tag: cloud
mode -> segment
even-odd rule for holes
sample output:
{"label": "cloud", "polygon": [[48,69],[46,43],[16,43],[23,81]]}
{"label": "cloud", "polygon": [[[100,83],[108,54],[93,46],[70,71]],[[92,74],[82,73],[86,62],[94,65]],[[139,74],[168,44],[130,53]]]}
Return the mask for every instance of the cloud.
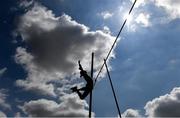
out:
{"label": "cloud", "polygon": [[117,24],[119,22],[121,26],[122,24],[126,18],[127,20],[126,25],[124,25],[128,28],[124,29],[129,32],[134,32],[138,30],[140,30],[140,28],[147,27],[151,26],[151,21],[150,17],[151,11],[147,10],[147,6],[149,5],[147,1],[143,0],[137,0],[137,1],[133,9],[133,10],[130,15],[129,15],[128,11],[129,13],[130,8],[134,2],[134,0],[128,0],[130,1],[126,1],[122,2],[118,8],[119,9],[114,10],[114,11],[116,15],[117,16],[114,16],[116,21],[119,21],[115,23]]}
{"label": "cloud", "polygon": [[104,26],[103,28],[103,32],[107,34],[111,34],[111,32],[109,28],[110,27]]}
{"label": "cloud", "polygon": [[169,16],[170,21],[172,18],[172,20],[178,18],[180,18],[180,1],[178,0],[154,0],[155,5],[158,7],[162,8],[166,11]]}
{"label": "cloud", "polygon": [[32,4],[33,6],[34,0],[22,0],[20,1],[19,2],[19,6],[23,8],[27,8],[31,6]]}
{"label": "cloud", "polygon": [[0,107],[4,109],[11,109],[10,103],[9,105],[6,101],[8,95],[7,94],[7,90],[5,89],[0,89]]}
{"label": "cloud", "polygon": [[77,96],[73,95],[67,95],[61,98],[62,99],[60,100],[64,102],[62,102],[59,104],[55,102],[50,100],[44,99],[35,100],[27,102],[22,106],[20,107],[24,112],[25,113],[29,116],[34,117],[87,117],[88,115],[88,110],[85,109],[85,106],[87,106],[86,102],[79,100],[79,98]]}
{"label": "cloud", "polygon": [[[180,1],[178,0],[139,0],[141,1],[137,1],[137,5],[135,6],[138,6],[138,9],[135,10],[142,12],[142,10],[147,12],[148,14],[152,14],[152,18],[150,19],[154,24],[158,23],[162,24],[166,24],[173,20],[178,19],[176,18],[180,18]],[[139,6],[143,6],[144,7],[139,7]],[[134,0],[130,0],[132,1]]]}
{"label": "cloud", "polygon": [[[137,25],[133,25],[133,21],[132,23],[131,26],[133,30],[131,31],[135,31],[139,24],[142,24],[140,25],[146,27],[150,26],[154,26],[160,24],[167,24],[174,20],[178,18],[180,18],[180,1],[178,0],[137,0],[135,7],[132,13],[135,19],[134,23],[138,23]],[[134,1],[134,0],[130,0],[132,4]],[[126,1],[126,3],[129,3],[129,1]],[[145,13],[142,13],[143,12]]]}
{"label": "cloud", "polygon": [[[145,106],[144,108],[145,110],[146,111],[144,116],[147,115],[145,116],[152,117],[180,117],[180,111],[179,113],[180,105],[180,87],[176,87],[168,94],[166,94],[159,97],[155,98],[151,101],[148,101]],[[140,111],[132,109],[128,109],[121,115],[124,117],[142,117],[139,112]]]}
{"label": "cloud", "polygon": [[[135,8],[137,8],[141,6],[143,6],[147,3],[145,1],[147,0],[137,0],[136,5],[135,3]],[[135,0],[129,0],[133,3],[134,3]]]}
{"label": "cloud", "polygon": [[179,113],[180,105],[180,89],[179,87],[175,87],[170,93],[171,94],[167,94],[154,99],[151,101],[147,102],[146,106],[145,104],[146,115],[150,116],[151,117],[180,117],[180,111]]}
{"label": "cloud", "polygon": [[140,13],[135,20],[136,22],[137,23],[143,26],[143,27],[147,27],[150,26],[150,22],[149,21],[150,15],[148,14]]}
{"label": "cloud", "polygon": [[0,70],[0,77],[4,76],[3,75],[7,70],[7,68],[5,67],[1,69]]}
{"label": "cloud", "polygon": [[2,118],[2,117],[6,118],[7,117],[6,114],[1,111],[0,112],[0,117]]}
{"label": "cloud", "polygon": [[137,0],[136,7],[143,6],[147,3],[145,1],[147,0]]}
{"label": "cloud", "polygon": [[25,89],[23,90],[30,91],[34,91],[35,93],[43,95],[56,97],[56,95],[54,91],[55,91],[54,88],[55,87],[51,84],[47,84],[47,82],[40,83],[39,81],[33,81],[29,80],[25,81],[21,80],[17,80],[16,83],[17,86],[22,87]]}
{"label": "cloud", "polygon": [[[50,83],[49,82],[53,80],[56,77],[52,77],[51,74],[45,71],[43,71],[37,68],[37,66],[32,62],[33,56],[31,54],[27,53],[26,49],[21,47],[18,47],[16,51],[15,59],[16,63],[19,63],[23,65],[26,71],[28,71],[28,74],[26,80],[17,80],[16,83],[17,86],[22,87],[27,91],[29,90],[34,91],[39,94],[45,95],[56,96],[54,92],[54,86]],[[56,79],[58,79],[57,77]]]}
{"label": "cloud", "polygon": [[141,116],[138,110],[131,109],[127,109],[122,115],[124,117],[141,117]]}
{"label": "cloud", "polygon": [[75,21],[71,19],[71,17],[65,14],[59,17],[55,17],[51,10],[47,10],[44,6],[35,5],[34,8],[29,11],[24,15],[21,18],[18,30],[23,38],[23,40],[29,44],[31,48],[31,55],[34,57],[33,60],[36,64],[44,69],[47,69],[48,71],[57,70],[68,74],[74,72],[75,67],[77,64],[77,60],[81,59],[82,60],[89,60],[92,50],[97,54],[96,57],[98,60],[99,58],[103,59],[111,45],[114,37],[111,36],[100,31],[87,31],[90,29],[84,25],[80,24]]}
{"label": "cloud", "polygon": [[108,11],[104,11],[98,14],[104,18],[102,19],[106,19],[104,20],[111,18],[113,15],[113,13],[111,13]]}
{"label": "cloud", "polygon": [[[26,80],[17,80],[16,83],[17,86],[24,87],[25,90],[32,90],[41,94],[46,95],[56,96],[55,90],[55,86],[52,82],[60,80],[63,85],[66,81],[62,79],[69,77],[70,79],[74,73],[79,73],[77,61],[80,60],[82,61],[82,64],[85,69],[90,70],[91,52],[95,52],[95,59],[96,65],[95,63],[94,69],[96,70],[101,67],[102,61],[106,56],[113,42],[114,37],[109,34],[103,33],[104,32],[99,30],[97,31],[89,31],[88,27],[75,21],[69,16],[65,14],[59,17],[55,17],[52,11],[41,5],[36,4],[30,10],[20,17],[19,26],[18,24],[17,32],[21,35],[22,39],[27,45],[30,49],[30,51],[23,47],[19,47],[16,49],[15,60],[17,63],[21,64],[28,73]],[[109,57],[113,57],[113,52]]]}
{"label": "cloud", "polygon": [[20,112],[16,112],[14,117],[17,118],[22,117]]}

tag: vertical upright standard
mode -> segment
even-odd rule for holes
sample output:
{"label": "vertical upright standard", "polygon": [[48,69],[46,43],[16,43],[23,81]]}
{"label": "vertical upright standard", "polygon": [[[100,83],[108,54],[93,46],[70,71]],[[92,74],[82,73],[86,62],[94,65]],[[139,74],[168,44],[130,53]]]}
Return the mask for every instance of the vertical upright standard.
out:
{"label": "vertical upright standard", "polygon": [[[90,92],[89,103],[89,118],[91,118],[92,104],[92,91]],[[93,81],[93,69],[94,57],[94,53],[92,53],[92,57],[91,66],[91,78]],[[93,87],[94,87],[94,86],[93,85]]]}
{"label": "vertical upright standard", "polygon": [[117,99],[113,85],[110,74],[108,68],[106,61],[106,59],[104,59],[104,62],[107,72],[110,83],[112,90],[115,101],[116,105],[118,110],[119,116],[121,118],[121,114],[120,110]]}

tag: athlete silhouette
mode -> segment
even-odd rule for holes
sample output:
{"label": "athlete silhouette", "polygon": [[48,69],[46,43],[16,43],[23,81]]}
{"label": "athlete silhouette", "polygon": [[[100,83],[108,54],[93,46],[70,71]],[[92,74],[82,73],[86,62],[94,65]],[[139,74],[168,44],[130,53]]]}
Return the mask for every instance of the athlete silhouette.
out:
{"label": "athlete silhouette", "polygon": [[[77,93],[79,95],[80,99],[83,99],[92,91],[93,87],[93,82],[92,78],[88,75],[86,71],[84,70],[83,69],[80,63],[80,61],[78,61],[80,73],[80,77],[83,77],[86,81],[87,82],[86,86],[79,89],[77,89],[77,86],[76,86],[70,89],[72,90],[72,91]],[[80,91],[85,91],[81,93]]]}

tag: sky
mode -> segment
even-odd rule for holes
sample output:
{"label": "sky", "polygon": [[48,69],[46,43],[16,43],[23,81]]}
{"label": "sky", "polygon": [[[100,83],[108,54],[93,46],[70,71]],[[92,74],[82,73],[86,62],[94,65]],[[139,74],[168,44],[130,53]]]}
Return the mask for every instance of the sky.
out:
{"label": "sky", "polygon": [[[7,0],[5,1],[0,1],[0,117],[68,117],[72,116],[77,117],[84,117],[88,116],[89,102],[89,96],[84,100],[80,100],[77,94],[72,92],[70,88],[76,86],[79,88],[85,86],[86,82],[80,77],[77,60],[81,60],[82,66],[90,75],[91,59],[91,53],[95,52],[94,63],[94,76],[96,76],[106,56],[114,41],[123,22],[127,16],[127,13],[135,0],[90,0],[86,1],[82,0]],[[179,55],[180,47],[180,0],[138,0],[130,16],[128,16],[128,20],[107,62],[110,72],[120,108],[122,117],[180,117],[180,78],[180,53]],[[92,113],[93,117],[118,117],[118,113],[107,74],[104,68],[93,90]]]}

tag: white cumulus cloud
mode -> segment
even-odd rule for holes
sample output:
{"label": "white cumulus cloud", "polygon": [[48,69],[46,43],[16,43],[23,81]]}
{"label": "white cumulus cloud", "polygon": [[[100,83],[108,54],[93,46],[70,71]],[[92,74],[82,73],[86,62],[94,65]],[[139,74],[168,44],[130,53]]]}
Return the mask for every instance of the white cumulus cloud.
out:
{"label": "white cumulus cloud", "polygon": [[59,17],[55,17],[51,10],[47,10],[44,6],[35,5],[35,7],[22,16],[21,19],[18,30],[23,38],[23,40],[29,44],[31,48],[31,55],[34,57],[33,60],[38,66],[49,71],[53,70],[57,70],[68,74],[74,72],[75,67],[78,59],[85,60],[89,60],[92,51],[94,51],[96,55],[96,59],[103,59],[111,45],[114,37],[111,36],[100,31],[89,31],[89,28],[82,24],[77,23],[76,21],[72,20],[70,16],[66,15],[65,14]]}
{"label": "white cumulus cloud", "polygon": [[150,15],[149,14],[141,13],[140,13],[135,20],[136,22],[137,23],[143,26],[143,27],[147,27],[150,26],[150,22],[149,21]]}
{"label": "white cumulus cloud", "polygon": [[108,11],[104,11],[99,14],[99,15],[103,17],[103,19],[106,19],[104,20],[111,18],[113,15],[113,13],[111,13]]}
{"label": "white cumulus cloud", "polygon": [[132,109],[128,109],[121,115],[124,117],[141,117],[141,116],[138,110]]}
{"label": "white cumulus cloud", "polygon": [[54,79],[59,79],[54,77],[49,73],[40,69],[32,62],[33,56],[27,52],[25,48],[18,47],[16,51],[15,59],[17,63],[19,63],[23,65],[26,71],[28,71],[28,74],[26,80],[17,80],[16,83],[17,86],[25,88],[23,89],[25,90],[29,90],[34,91],[39,94],[45,95],[56,96],[54,92],[54,86],[50,83],[48,83]]}
{"label": "white cumulus cloud", "polygon": [[147,102],[146,107],[145,105],[146,115],[147,115],[151,117],[180,117],[180,111],[179,113],[180,105],[180,89],[179,87],[175,87],[170,93],[171,94],[167,94],[154,99],[151,101]]}
{"label": "white cumulus cloud", "polygon": [[0,112],[0,117],[2,118],[6,118],[7,117],[5,113],[1,111]]}
{"label": "white cumulus cloud", "polygon": [[19,107],[25,112],[28,116],[35,117],[87,117],[89,112],[85,108],[85,106],[87,106],[86,102],[79,100],[79,98],[77,96],[73,95],[67,95],[61,98],[62,99],[60,100],[64,102],[62,102],[59,104],[56,102],[50,100],[44,99],[34,100],[27,102],[22,106]]}
{"label": "white cumulus cloud", "polygon": [[169,15],[169,19],[173,19],[180,18],[180,1],[178,0],[152,0],[154,1],[156,6],[163,8],[168,14]]}
{"label": "white cumulus cloud", "polygon": [[111,31],[108,26],[104,26],[103,28],[103,32],[107,34],[111,34]]}
{"label": "white cumulus cloud", "polygon": [[[144,6],[145,5],[147,0],[137,0],[136,4],[135,5],[136,8],[140,6]],[[134,3],[135,0],[129,0],[133,3]]]}
{"label": "white cumulus cloud", "polygon": [[6,100],[7,100],[7,95],[8,97],[7,93],[7,90],[5,89],[0,89],[0,107],[4,109],[11,109],[10,103],[9,105]]}

